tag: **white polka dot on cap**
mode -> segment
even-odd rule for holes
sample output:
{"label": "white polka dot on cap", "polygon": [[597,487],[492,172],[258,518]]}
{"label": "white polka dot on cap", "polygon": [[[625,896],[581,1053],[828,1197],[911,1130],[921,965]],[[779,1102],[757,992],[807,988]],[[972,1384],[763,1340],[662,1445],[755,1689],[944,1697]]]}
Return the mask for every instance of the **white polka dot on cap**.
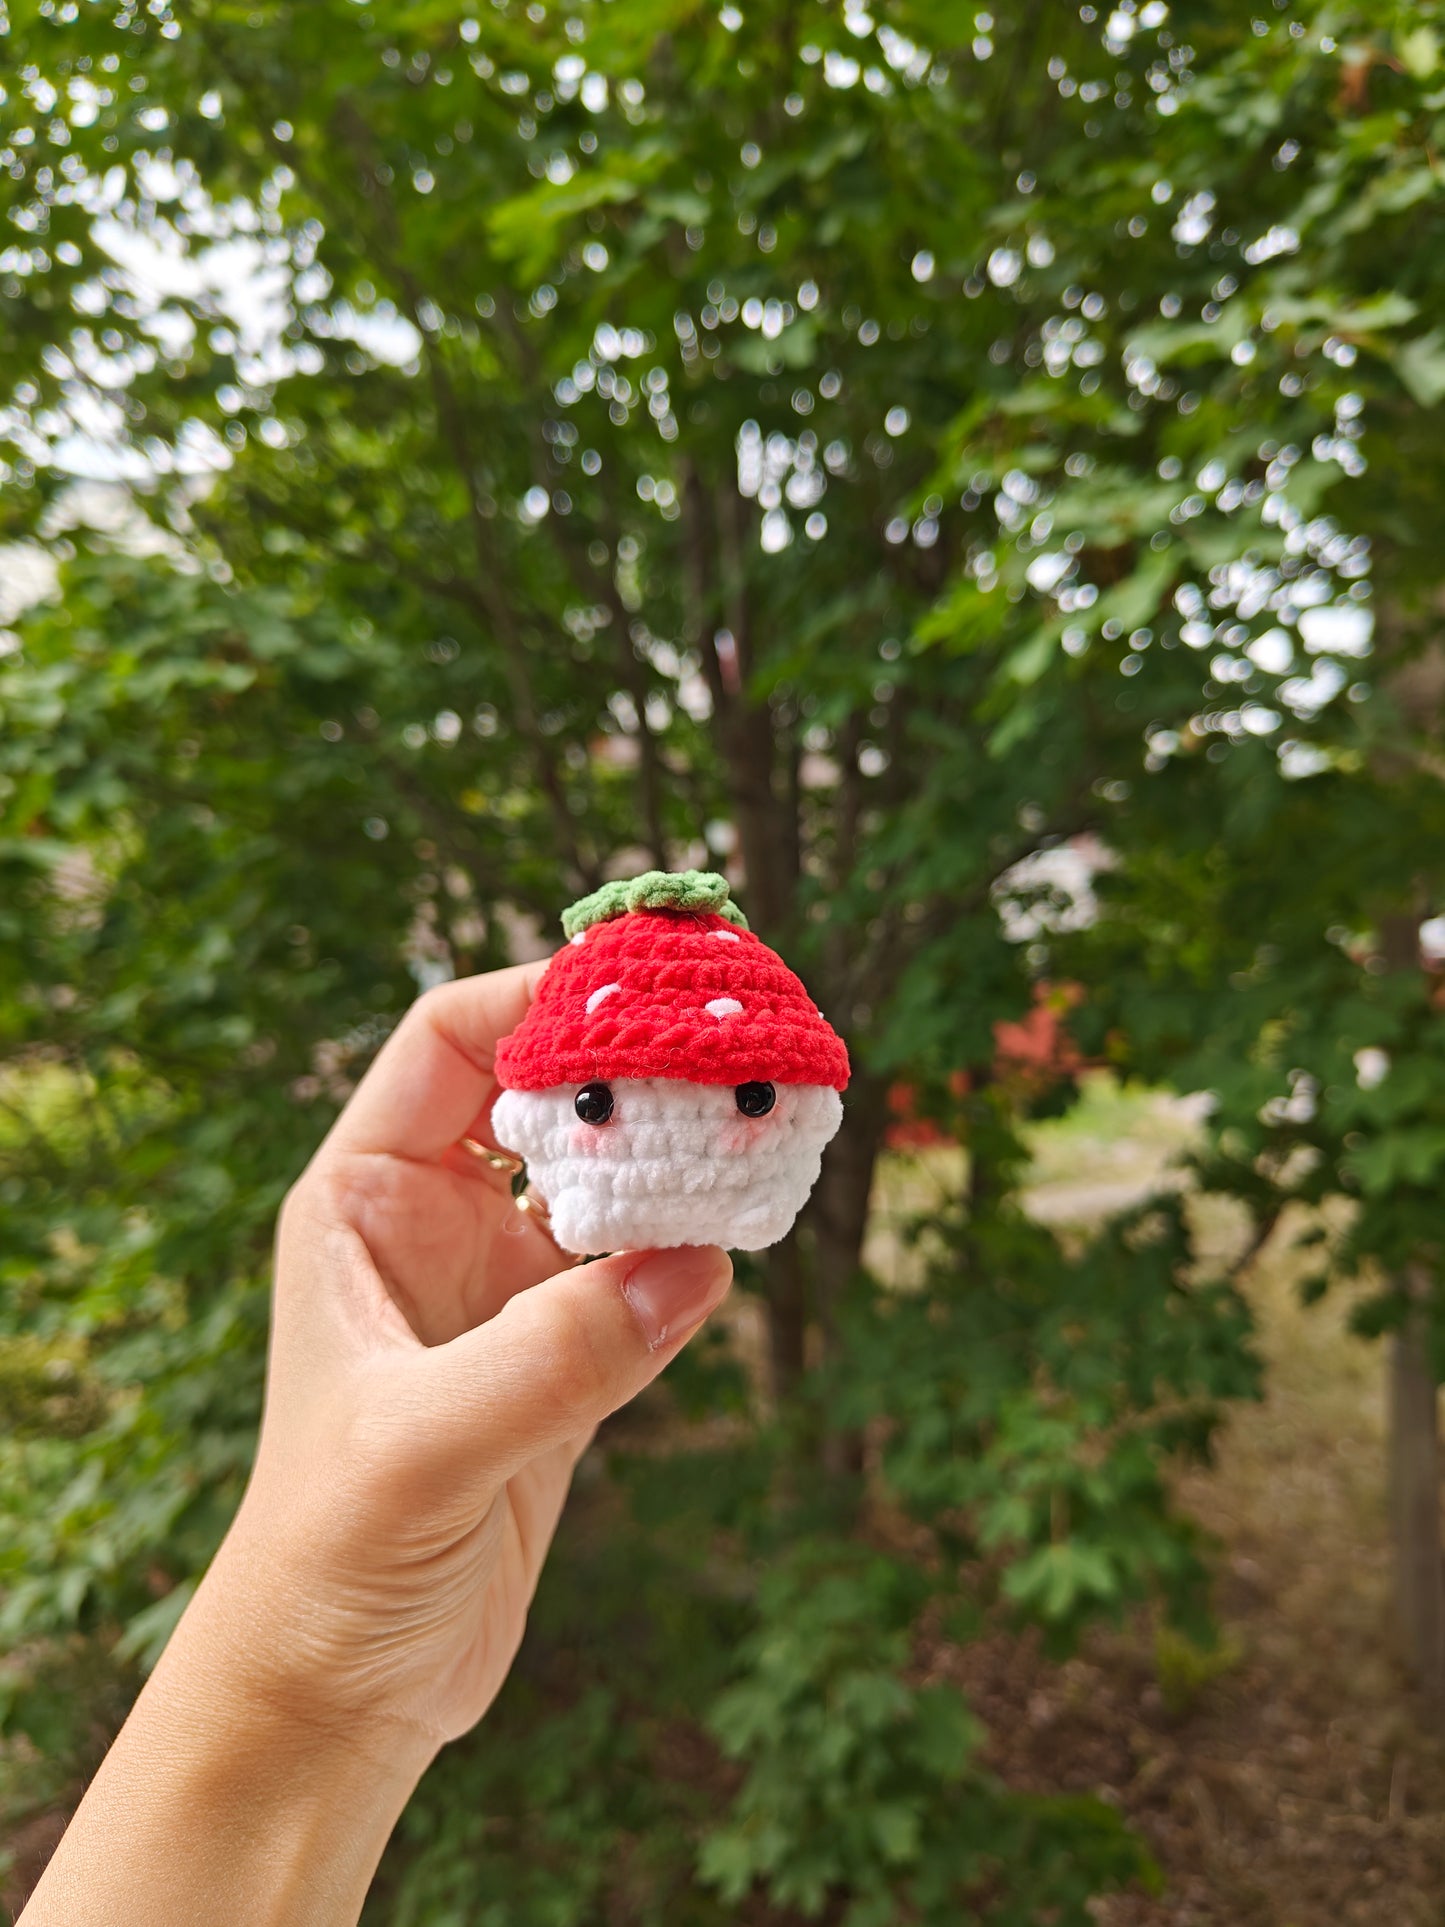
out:
{"label": "white polka dot on cap", "polygon": [[736,998],[723,997],[708,1001],[703,1008],[720,1023],[724,1018],[743,1012],[743,1006]]}
{"label": "white polka dot on cap", "polygon": [[585,1008],[587,1014],[591,1014],[608,998],[622,988],[619,982],[610,982],[593,990],[586,999]]}

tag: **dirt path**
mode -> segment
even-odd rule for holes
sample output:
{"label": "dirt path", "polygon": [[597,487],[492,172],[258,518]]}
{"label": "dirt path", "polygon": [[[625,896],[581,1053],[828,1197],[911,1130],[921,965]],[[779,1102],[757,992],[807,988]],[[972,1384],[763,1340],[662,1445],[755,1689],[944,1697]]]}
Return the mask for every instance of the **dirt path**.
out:
{"label": "dirt path", "polygon": [[[1220,1541],[1218,1599],[1223,1659],[1217,1670],[1182,1646],[1157,1648],[1147,1629],[1096,1641],[1060,1674],[1006,1642],[979,1652],[961,1681],[999,1734],[999,1766],[1021,1784],[1094,1790],[1119,1803],[1149,1842],[1167,1880],[1162,1896],[1118,1896],[1099,1906],[1100,1927],[1425,1927],[1445,1921],[1445,1747],[1430,1735],[1394,1652],[1386,1536],[1382,1352],[1349,1334],[1345,1299],[1302,1308],[1285,1226],[1247,1281],[1267,1368],[1266,1398],[1231,1415],[1213,1466],[1180,1479],[1180,1501]],[[1071,1144],[1066,1174],[1045,1143],[1034,1204],[1040,1215],[1065,1220],[1117,1207],[1122,1190],[1158,1167],[1163,1150],[1150,1137],[1101,1143],[1094,1192]],[[1199,1226],[1206,1247],[1226,1248],[1234,1231],[1226,1213],[1205,1205]]]}

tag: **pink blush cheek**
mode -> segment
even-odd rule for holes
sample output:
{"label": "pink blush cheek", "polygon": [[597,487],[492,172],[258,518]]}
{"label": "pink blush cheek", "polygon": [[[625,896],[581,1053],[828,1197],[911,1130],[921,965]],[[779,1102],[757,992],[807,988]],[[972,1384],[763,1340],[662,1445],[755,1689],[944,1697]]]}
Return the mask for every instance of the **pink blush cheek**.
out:
{"label": "pink blush cheek", "polygon": [[592,1126],[579,1122],[572,1127],[568,1139],[568,1152],[583,1158],[600,1158],[608,1155],[608,1144],[609,1130],[607,1125]]}
{"label": "pink blush cheek", "polygon": [[738,1114],[720,1129],[716,1142],[718,1151],[725,1155],[747,1155],[769,1143],[777,1134],[774,1113],[752,1121]]}

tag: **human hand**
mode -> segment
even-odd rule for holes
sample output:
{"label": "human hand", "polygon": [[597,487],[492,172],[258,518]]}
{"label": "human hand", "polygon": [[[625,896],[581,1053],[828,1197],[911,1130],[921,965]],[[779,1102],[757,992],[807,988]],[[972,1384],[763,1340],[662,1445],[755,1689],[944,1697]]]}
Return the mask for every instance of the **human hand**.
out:
{"label": "human hand", "polygon": [[460,1146],[465,1136],[490,1144],[493,1045],[521,1019],[541,967],[527,966],[443,986],[420,999],[387,1043],[284,1206],[278,1237],[272,1343],[265,1414],[253,1479],[213,1575],[212,1590],[259,1689],[318,1722],[393,1727],[402,1743],[429,1752],[476,1723],[506,1677],[575,1464],[598,1421],[653,1379],[724,1295],[731,1273],[727,1255],[712,1247],[614,1256],[570,1270],[542,1228],[516,1209],[507,1179]]}
{"label": "human hand", "polygon": [[123,1918],[156,1927],[351,1927],[390,1829],[433,1753],[480,1718],[506,1677],[574,1466],[598,1421],[639,1391],[671,1360],[727,1290],[731,1264],[716,1247],[622,1254],[571,1270],[538,1224],[516,1210],[507,1180],[460,1146],[464,1137],[488,1144],[494,1044],[520,1020],[542,969],[534,965],[450,984],[421,998],[392,1035],[286,1203],[279,1228],[267,1397],[254,1473],[236,1520],[23,1914],[29,1927],[104,1927]]}

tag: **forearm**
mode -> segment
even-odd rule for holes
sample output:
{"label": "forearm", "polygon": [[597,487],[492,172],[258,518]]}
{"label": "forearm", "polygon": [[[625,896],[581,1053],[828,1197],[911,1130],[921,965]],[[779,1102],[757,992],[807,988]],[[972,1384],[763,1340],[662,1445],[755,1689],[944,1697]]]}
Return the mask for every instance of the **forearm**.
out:
{"label": "forearm", "polygon": [[353,1927],[386,1840],[428,1760],[424,1746],[412,1737],[355,1719],[342,1729],[276,1703],[259,1703],[220,1630],[231,1611],[203,1588],[98,1773],[21,1918],[25,1927],[296,1927]]}

